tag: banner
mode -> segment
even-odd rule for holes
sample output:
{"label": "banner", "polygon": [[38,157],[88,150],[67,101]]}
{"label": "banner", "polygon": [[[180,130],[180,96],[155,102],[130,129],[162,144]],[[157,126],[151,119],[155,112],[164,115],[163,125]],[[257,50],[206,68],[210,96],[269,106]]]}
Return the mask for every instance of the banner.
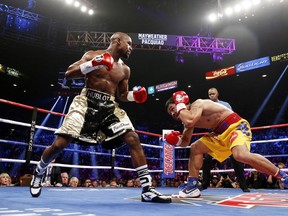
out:
{"label": "banner", "polygon": [[132,42],[133,44],[140,45],[149,45],[172,46],[176,46],[176,35],[159,34],[143,33],[129,33],[130,38],[131,36]]}
{"label": "banner", "polygon": [[173,81],[161,84],[156,85],[155,88],[156,92],[158,92],[171,89],[176,88],[177,88],[178,84],[177,80]]}
{"label": "banner", "polygon": [[246,62],[238,64],[235,65],[236,71],[236,73],[244,72],[245,71],[252,70],[258,68],[264,67],[270,65],[270,59],[267,55],[266,57],[261,58]]}
{"label": "banner", "polygon": [[159,84],[155,86],[150,86],[147,88],[148,94],[153,94],[157,92],[163,91],[175,88],[177,88],[178,84],[177,80],[169,82],[166,83],[160,84]]}
{"label": "banner", "polygon": [[162,143],[163,147],[162,154],[163,161],[162,162],[162,170],[163,168],[162,178],[175,178],[175,150],[174,146],[170,145],[171,144],[166,143],[165,138],[166,134],[173,130],[163,130],[162,133]]}
{"label": "banner", "polygon": [[271,61],[274,62],[281,61],[279,62],[287,61],[288,59],[288,53],[284,53],[282,54],[281,54],[274,56],[271,57]]}
{"label": "banner", "polygon": [[213,79],[220,78],[231,75],[235,74],[235,68],[236,67],[233,66],[229,67],[213,71],[206,72],[205,79],[206,77],[206,81],[207,80]]}

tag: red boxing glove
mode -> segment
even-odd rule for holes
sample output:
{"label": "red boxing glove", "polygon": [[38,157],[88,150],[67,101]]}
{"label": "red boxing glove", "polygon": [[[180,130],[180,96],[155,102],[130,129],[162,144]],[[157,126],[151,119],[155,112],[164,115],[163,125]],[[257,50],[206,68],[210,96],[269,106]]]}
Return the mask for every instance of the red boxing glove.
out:
{"label": "red boxing glove", "polygon": [[146,87],[136,86],[133,89],[133,91],[129,91],[127,97],[128,101],[135,101],[137,103],[144,103],[147,99],[147,92],[145,88]]}
{"label": "red boxing glove", "polygon": [[178,91],[172,94],[174,95],[172,96],[175,104],[176,104],[176,109],[178,114],[182,109],[186,109],[186,104],[189,103],[189,97],[186,93],[185,91]]}
{"label": "red boxing glove", "polygon": [[182,103],[187,104],[189,101],[189,97],[186,93],[185,91],[178,91],[174,93],[173,94],[173,98],[174,102],[176,105],[180,103]]}
{"label": "red boxing glove", "polygon": [[183,135],[178,131],[172,131],[168,133],[167,133],[165,138],[166,142],[174,146],[179,146],[181,144],[182,140],[181,136]]}
{"label": "red boxing glove", "polygon": [[99,55],[98,55],[94,57],[91,61],[87,61],[87,62],[81,64],[80,67],[81,72],[85,75],[90,72],[96,69],[103,68],[101,67],[106,67],[109,72],[113,67],[114,60],[110,53],[104,53]]}

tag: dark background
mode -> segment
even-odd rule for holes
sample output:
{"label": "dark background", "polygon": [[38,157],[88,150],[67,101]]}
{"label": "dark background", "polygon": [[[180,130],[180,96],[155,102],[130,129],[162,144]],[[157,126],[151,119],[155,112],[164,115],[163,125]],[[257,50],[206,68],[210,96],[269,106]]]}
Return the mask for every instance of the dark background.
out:
{"label": "dark background", "polygon": [[[233,109],[246,119],[251,120],[280,77],[281,78],[266,106],[254,125],[257,126],[278,123],[287,123],[287,111],[286,107],[281,119],[275,123],[275,119],[288,94],[288,74],[281,75],[287,65],[288,61],[271,63],[271,66],[244,72],[238,76],[234,75],[214,80],[205,80],[205,72],[215,70],[258,58],[277,55],[288,52],[287,34],[288,30],[288,1],[271,3],[266,3],[255,11],[255,16],[246,19],[241,15],[231,19],[225,18],[215,24],[209,24],[205,19],[206,14],[212,9],[216,12],[218,7],[217,0],[203,0],[199,1],[183,0],[157,0],[153,1],[137,0],[89,0],[85,1],[88,5],[93,6],[96,12],[92,17],[82,14],[78,10],[69,8],[62,2],[58,0],[38,0],[30,7],[28,1],[10,0],[1,0],[0,3],[27,10],[47,18],[45,22],[38,25],[34,35],[40,36],[44,45],[33,43],[33,35],[30,35],[32,41],[8,37],[8,28],[5,14],[0,13],[0,63],[13,67],[24,74],[24,78],[16,78],[0,74],[1,98],[43,108],[50,109],[53,104],[52,100],[48,102],[47,98],[53,98],[57,89],[58,72],[65,70],[72,63],[82,56],[82,52],[60,49],[66,46],[66,36],[67,30],[72,30],[75,26],[84,31],[114,32],[119,31],[130,33],[159,33],[175,35],[192,36],[197,35],[227,38],[232,38],[236,40],[236,51],[230,55],[224,55],[223,61],[214,62],[211,55],[190,53],[184,55],[185,63],[181,64],[175,61],[176,52],[134,50],[129,60],[124,61],[131,69],[130,87],[141,85],[146,87],[171,81],[178,80],[178,88],[150,95],[146,104],[121,103],[121,107],[127,111],[135,125],[142,125],[146,129],[160,134],[163,128],[172,128],[173,124],[164,107],[166,100],[177,90],[185,90],[190,96],[191,101],[200,98],[207,98],[208,88],[215,87],[219,89],[221,99],[230,103]],[[54,28],[55,35],[51,38],[47,33],[50,25],[44,24],[48,20],[56,21]],[[221,1],[223,8],[226,3],[233,1]],[[13,83],[17,83],[18,87],[12,87]],[[19,35],[27,33],[19,31]],[[51,82],[56,87],[50,87]],[[242,22],[237,20],[241,16]],[[262,79],[263,74],[268,76]],[[191,84],[191,88],[186,87]]]}

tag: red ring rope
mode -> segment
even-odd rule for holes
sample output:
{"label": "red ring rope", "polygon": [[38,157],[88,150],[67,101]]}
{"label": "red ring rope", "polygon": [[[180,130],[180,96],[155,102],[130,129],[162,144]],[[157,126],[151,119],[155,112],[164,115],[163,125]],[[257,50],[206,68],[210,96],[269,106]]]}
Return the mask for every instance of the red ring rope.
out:
{"label": "red ring rope", "polygon": [[[24,108],[33,110],[34,108],[35,107],[31,106],[15,102],[3,99],[0,98],[0,102],[7,104],[13,105],[15,106]],[[283,127],[287,127],[288,125],[288,123],[284,123],[286,124],[280,124],[265,126],[260,126],[251,128],[251,130],[267,129]],[[51,111],[39,108],[37,108],[37,111],[45,113],[47,113],[59,116],[65,116],[65,114]],[[147,135],[161,137],[163,136],[160,134],[159,134],[148,132],[137,130],[136,131],[136,132]],[[208,133],[204,132],[202,133],[196,133],[192,135],[194,136],[201,136],[206,134]]]}

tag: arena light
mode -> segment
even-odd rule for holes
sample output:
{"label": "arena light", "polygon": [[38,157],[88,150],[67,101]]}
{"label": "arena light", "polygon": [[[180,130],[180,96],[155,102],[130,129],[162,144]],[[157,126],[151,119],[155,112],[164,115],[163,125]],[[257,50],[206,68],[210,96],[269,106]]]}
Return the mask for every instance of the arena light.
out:
{"label": "arena light", "polygon": [[82,2],[83,0],[82,1],[72,0],[65,0],[66,4],[70,6],[74,6],[75,8],[79,8],[82,13],[87,13],[88,15],[92,15],[94,14],[94,10],[88,6],[86,5],[87,3],[86,1],[85,4]]}
{"label": "arena light", "polygon": [[80,6],[80,2],[76,1],[75,0],[74,5],[76,8]]}
{"label": "arena light", "polygon": [[228,17],[229,16],[233,13],[233,9],[231,7],[227,7],[229,8],[226,8],[225,13]]}
{"label": "arena light", "polygon": [[[284,0],[250,0],[252,1],[246,0],[241,0],[234,5],[232,4],[225,6],[226,10],[222,11],[222,7],[219,2],[218,0],[218,11],[217,8],[214,12],[207,16],[209,22],[214,22],[218,20],[220,20],[226,17],[238,16],[237,18],[240,22],[243,18],[247,19],[251,16],[254,17],[257,10],[263,9],[267,8],[272,5],[272,6],[285,2]],[[260,7],[260,5],[261,4],[264,6]],[[215,11],[217,15],[215,17]]]}
{"label": "arena light", "polygon": [[210,22],[214,22],[218,19],[217,18],[216,14],[212,13],[214,14],[210,14],[208,17],[208,19]]}
{"label": "arena light", "polygon": [[75,1],[71,0],[66,0],[66,2],[65,0],[66,4],[70,5]]}
{"label": "arena light", "polygon": [[89,9],[88,12],[89,15],[93,15],[94,13],[95,12],[91,9]]}
{"label": "arena light", "polygon": [[85,6],[81,6],[81,10],[82,12],[86,12],[87,11],[87,7]]}

